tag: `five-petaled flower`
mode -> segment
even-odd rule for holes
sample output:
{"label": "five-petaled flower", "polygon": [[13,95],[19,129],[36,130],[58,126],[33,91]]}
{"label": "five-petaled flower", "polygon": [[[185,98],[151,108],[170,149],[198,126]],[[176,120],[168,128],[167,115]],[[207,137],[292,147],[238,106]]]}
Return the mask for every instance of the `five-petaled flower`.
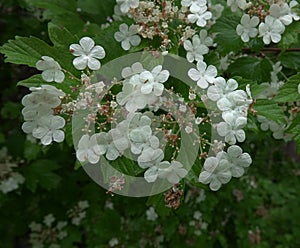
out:
{"label": "five-petaled flower", "polygon": [[138,26],[136,25],[131,25],[128,29],[128,25],[124,23],[122,23],[119,27],[119,31],[114,34],[114,38],[119,42],[121,42],[121,45],[124,50],[129,50],[131,46],[137,46],[140,44],[141,40],[140,36],[137,35],[138,31]]}
{"label": "five-petaled flower", "polygon": [[41,56],[42,60],[39,60],[36,64],[36,68],[39,70],[43,71],[42,73],[42,77],[45,81],[50,82],[54,81],[55,82],[60,83],[64,81],[65,76],[63,72],[62,73],[62,69],[58,62],[53,59],[52,57],[46,56]]}
{"label": "five-petaled flower", "polygon": [[99,70],[101,66],[101,65],[98,59],[103,59],[105,56],[105,52],[102,46],[96,45],[95,47],[95,43],[94,40],[89,37],[84,37],[80,39],[79,44],[74,44],[70,45],[69,49],[72,54],[78,58],[73,59],[73,64],[75,68],[79,70],[83,70],[87,67],[92,70]]}

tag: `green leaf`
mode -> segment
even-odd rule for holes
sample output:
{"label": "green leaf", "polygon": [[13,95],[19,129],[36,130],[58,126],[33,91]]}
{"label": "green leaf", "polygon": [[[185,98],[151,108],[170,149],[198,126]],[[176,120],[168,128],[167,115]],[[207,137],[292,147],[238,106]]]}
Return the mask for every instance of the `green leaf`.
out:
{"label": "green leaf", "polygon": [[25,168],[24,167],[23,173],[26,179],[25,183],[26,183],[27,188],[33,192],[35,192],[38,184],[39,185],[46,190],[50,190],[53,189],[57,187],[62,178],[53,172],[55,170],[59,168],[59,166],[56,162],[49,160],[37,160]]}
{"label": "green leaf", "polygon": [[280,55],[279,58],[280,61],[283,66],[287,68],[298,70],[300,69],[300,56],[299,52],[295,51],[296,52],[286,52]]}
{"label": "green leaf", "polygon": [[280,40],[279,47],[282,47],[280,48],[285,49],[289,48],[293,45],[298,43],[299,41],[300,26],[300,22],[298,21],[294,21],[294,22],[285,28],[285,32],[282,35],[281,42]]}
{"label": "green leaf", "polygon": [[64,27],[56,25],[50,22],[48,25],[48,31],[49,37],[51,41],[54,45],[56,47],[64,47],[67,51],[69,46],[69,45],[74,43],[78,43],[78,38],[73,35],[69,30]]}
{"label": "green leaf", "polygon": [[237,52],[241,50],[242,48],[244,43],[242,41],[240,37],[236,32],[236,28],[237,26],[240,22],[240,17],[235,15],[232,14],[227,16],[226,15],[219,18],[215,25],[212,27],[211,31],[218,34],[214,40],[217,44],[217,50],[222,54],[220,55],[225,55],[229,53],[230,52]]}
{"label": "green leaf", "polygon": [[282,102],[282,103],[299,101],[300,99],[300,95],[298,91],[298,86],[300,82],[300,73],[299,73],[295,76],[293,76],[293,79],[288,80],[279,90],[278,94],[274,97],[274,101],[278,102]]}
{"label": "green leaf", "polygon": [[229,66],[228,70],[232,75],[233,76],[240,76],[244,78],[253,80],[259,82],[266,82],[270,81],[270,73],[272,70],[272,66],[270,62],[266,59],[262,59],[254,57],[246,56],[248,57],[242,57],[238,59],[233,63]]}
{"label": "green leaf", "polygon": [[155,210],[159,216],[164,217],[170,215],[171,211],[171,209],[166,207],[165,202],[165,198],[163,193],[155,195],[149,197],[146,204],[148,206],[154,206],[155,208]]}
{"label": "green leaf", "polygon": [[261,93],[266,89],[266,86],[261,84],[257,84],[257,82],[253,80],[246,79],[239,76],[234,77],[232,78],[234,79],[238,82],[239,88],[245,90],[247,85],[249,84],[250,85],[250,89],[252,97],[254,98]]}
{"label": "green leaf", "polygon": [[285,123],[285,115],[282,109],[277,103],[272,100],[267,100],[257,99],[253,109],[257,111],[256,114],[259,115],[263,116],[276,122],[281,122]]}
{"label": "green leaf", "polygon": [[160,65],[162,65],[164,60],[164,56],[160,54],[157,55],[157,56],[149,52],[144,52],[141,57],[141,64],[143,64],[144,68],[148,70],[152,70],[155,66]]}
{"label": "green leaf", "polygon": [[29,161],[36,159],[39,154],[42,150],[42,147],[38,144],[31,143],[31,142],[27,140],[25,141],[24,152],[24,157]]}
{"label": "green leaf", "polygon": [[18,82],[17,85],[18,86],[23,86],[28,88],[33,87],[39,87],[44,82],[41,76],[41,74],[36,74],[38,75],[35,75],[29,78]]}

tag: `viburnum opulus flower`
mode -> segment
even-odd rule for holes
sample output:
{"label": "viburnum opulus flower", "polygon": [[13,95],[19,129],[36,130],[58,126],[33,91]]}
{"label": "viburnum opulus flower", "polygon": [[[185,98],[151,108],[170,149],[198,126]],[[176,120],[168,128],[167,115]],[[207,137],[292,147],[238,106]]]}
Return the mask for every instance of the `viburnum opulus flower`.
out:
{"label": "viburnum opulus flower", "polygon": [[98,45],[95,46],[95,44],[94,40],[89,37],[84,37],[80,39],[79,44],[74,44],[70,45],[69,49],[72,54],[78,58],[73,59],[73,64],[75,68],[79,70],[83,70],[87,68],[87,67],[92,70],[96,70],[100,69],[101,65],[99,59],[103,59],[105,56],[105,52],[102,46]]}

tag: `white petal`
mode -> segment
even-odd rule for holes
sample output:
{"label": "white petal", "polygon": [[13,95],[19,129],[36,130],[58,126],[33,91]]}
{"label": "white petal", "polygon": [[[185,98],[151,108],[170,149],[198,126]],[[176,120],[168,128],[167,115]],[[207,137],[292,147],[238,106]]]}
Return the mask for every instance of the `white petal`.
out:
{"label": "white petal", "polygon": [[96,46],[90,51],[89,56],[95,58],[99,59],[103,59],[105,56],[105,51],[103,47],[98,45]]}
{"label": "white petal", "polygon": [[82,38],[81,38],[79,42],[82,48],[86,53],[87,54],[89,53],[94,46],[95,45],[94,40],[89,37],[84,37]]}
{"label": "white petal", "polygon": [[76,69],[79,70],[83,70],[87,67],[88,63],[88,57],[86,56],[81,56],[79,57],[78,57],[73,60],[73,64]]}
{"label": "white petal", "polygon": [[90,69],[95,71],[100,69],[101,65],[99,61],[96,59],[89,57],[88,60],[88,66]]}

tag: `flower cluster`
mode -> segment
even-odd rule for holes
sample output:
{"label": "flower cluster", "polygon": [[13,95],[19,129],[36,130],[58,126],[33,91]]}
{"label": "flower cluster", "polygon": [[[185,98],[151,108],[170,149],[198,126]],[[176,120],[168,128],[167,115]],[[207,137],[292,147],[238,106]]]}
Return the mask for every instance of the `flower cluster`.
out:
{"label": "flower cluster", "polygon": [[74,225],[78,226],[80,225],[82,220],[86,217],[86,209],[89,207],[89,203],[86,201],[79,201],[76,206],[75,206],[67,211],[67,216],[71,219],[71,223]]}
{"label": "flower cluster", "polygon": [[227,4],[231,7],[232,11],[237,11],[238,8],[245,12],[241,18],[241,22],[236,29],[237,33],[241,38],[243,42],[249,42],[250,38],[253,38],[257,36],[262,37],[264,44],[268,45],[272,42],[277,43],[281,40],[281,36],[285,30],[285,26],[289,25],[294,21],[298,21],[300,17],[293,8],[298,5],[297,1],[291,1],[288,3],[282,0],[280,1],[262,1],[266,3],[259,6],[250,2],[248,3],[244,0],[235,1],[231,0],[227,0]]}
{"label": "flower cluster", "polygon": [[64,239],[68,235],[66,230],[65,229],[67,225],[67,222],[62,221],[58,221],[55,226],[55,219],[53,215],[49,214],[44,217],[43,223],[40,223],[32,222],[29,227],[31,231],[30,236],[30,242],[33,248],[36,248],[45,247],[45,245],[50,248],[57,248],[62,247],[59,245],[59,241]]}
{"label": "flower cluster", "polygon": [[19,167],[17,163],[11,161],[11,157],[7,155],[7,149],[8,148],[4,147],[0,149],[0,191],[4,193],[5,194],[14,190],[18,189],[19,185],[24,183],[25,179],[19,172],[14,171],[14,167],[15,168]]}
{"label": "flower cluster", "polygon": [[58,142],[62,142],[64,139],[64,132],[60,129],[65,126],[65,120],[60,116],[54,115],[54,110],[60,106],[61,102],[61,98],[65,96],[64,92],[51,85],[41,85],[41,87],[30,87],[31,93],[23,97],[22,102],[24,106],[22,113],[25,121],[22,126],[23,131],[28,134],[32,134],[34,138],[40,139],[43,145],[48,145],[52,143],[52,141]]}

